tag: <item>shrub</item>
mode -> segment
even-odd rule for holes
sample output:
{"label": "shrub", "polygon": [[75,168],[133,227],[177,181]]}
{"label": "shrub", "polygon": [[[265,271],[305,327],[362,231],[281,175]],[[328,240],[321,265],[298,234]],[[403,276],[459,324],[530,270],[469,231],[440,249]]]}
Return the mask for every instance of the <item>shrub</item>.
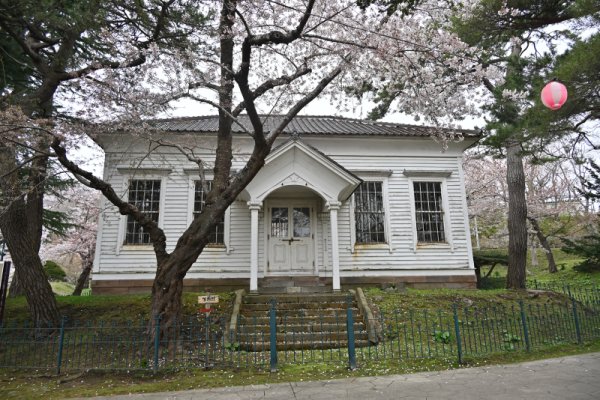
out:
{"label": "shrub", "polygon": [[44,263],[44,270],[47,276],[49,281],[66,281],[66,273],[60,265],[53,261],[49,260]]}
{"label": "shrub", "polygon": [[580,272],[589,272],[600,271],[600,218],[596,223],[596,229],[594,233],[585,236],[578,240],[572,241],[567,239],[563,239],[567,245],[561,249],[567,253],[578,255],[584,258],[584,261],[574,266],[573,269]]}
{"label": "shrub", "polygon": [[506,248],[491,248],[489,249],[474,250],[473,252],[474,256],[485,258],[488,258],[499,259],[503,260],[508,258],[508,249]]}
{"label": "shrub", "polygon": [[494,264],[507,265],[508,263],[508,257],[507,250],[503,249],[491,249],[487,250],[477,250],[473,252],[473,257],[476,267],[481,267],[485,265],[496,265]]}

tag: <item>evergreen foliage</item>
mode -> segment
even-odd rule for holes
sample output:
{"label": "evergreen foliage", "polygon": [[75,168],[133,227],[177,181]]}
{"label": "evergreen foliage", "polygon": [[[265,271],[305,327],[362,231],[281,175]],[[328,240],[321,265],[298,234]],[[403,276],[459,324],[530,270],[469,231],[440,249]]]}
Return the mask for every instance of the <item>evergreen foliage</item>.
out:
{"label": "evergreen foliage", "polygon": [[52,260],[49,260],[44,263],[44,271],[47,276],[49,281],[66,281],[66,273],[60,265]]}
{"label": "evergreen foliage", "polygon": [[[600,217],[599,215],[591,233],[578,240],[573,241],[568,239],[563,239],[566,244],[563,250],[570,254],[575,254],[585,258],[584,261],[574,266],[574,269],[581,272],[587,272],[600,271]],[[600,166],[590,159],[590,168],[588,168],[591,178],[586,181],[583,185],[586,190],[580,191],[583,196],[589,199],[600,200]]]}
{"label": "evergreen foliage", "polygon": [[573,269],[580,272],[589,272],[600,271],[600,218],[596,224],[594,233],[587,235],[580,239],[575,241],[572,241],[568,239],[564,239],[566,245],[562,248],[566,253],[578,255],[585,258],[584,261],[574,266]]}
{"label": "evergreen foliage", "polygon": [[585,198],[594,201],[600,201],[600,165],[594,162],[591,158],[589,161],[589,166],[587,170],[590,175],[590,179],[582,183],[583,190],[578,190],[581,195]]}

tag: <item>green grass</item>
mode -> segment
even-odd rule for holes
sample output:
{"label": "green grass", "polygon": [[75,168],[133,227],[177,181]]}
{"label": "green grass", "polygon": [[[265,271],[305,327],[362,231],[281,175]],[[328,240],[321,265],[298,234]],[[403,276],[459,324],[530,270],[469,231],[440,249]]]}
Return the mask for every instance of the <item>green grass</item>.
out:
{"label": "green grass", "polygon": [[[528,292],[508,291],[504,289],[475,290],[438,289],[424,290],[408,289],[403,292],[386,292],[378,288],[366,288],[365,292],[371,301],[376,304],[383,311],[387,312],[399,308],[404,310],[411,309],[439,309],[450,310],[453,304],[475,305],[481,307],[499,305],[510,305],[519,300],[527,300],[528,304],[551,302],[564,302],[565,298],[551,294],[542,294],[533,298]],[[120,322],[125,321],[137,321],[150,318],[150,295],[115,295],[113,296],[57,296],[57,300],[61,314],[66,316],[71,320],[79,321],[100,320]],[[29,319],[29,311],[24,297],[7,298],[5,314],[6,321],[12,321],[21,322]],[[228,315],[232,305],[233,293],[219,293],[220,302],[213,306],[214,314]],[[185,317],[196,315],[198,307],[197,300],[198,293],[184,293],[183,300],[184,309],[183,313]]]}
{"label": "green grass", "polygon": [[[101,320],[106,320],[118,322],[123,321],[137,321],[150,318],[150,310],[151,300],[150,295],[140,295],[90,296],[56,296],[60,313],[72,320],[78,321]],[[5,320],[19,322],[31,319],[25,297],[8,298],[6,302]],[[195,315],[199,307],[197,303],[197,296],[201,293],[183,293],[183,315]],[[234,293],[219,293],[221,302],[213,306],[215,313],[228,314]]]}
{"label": "green grass", "polygon": [[[547,259],[543,250],[539,249],[537,251],[538,266],[531,265],[531,255],[530,251],[528,252],[527,263],[527,280],[536,280],[543,283],[563,285],[568,284],[573,287],[580,287],[594,285],[600,285],[600,272],[594,272],[586,273],[573,270],[573,266],[582,261],[582,259],[566,253],[559,249],[552,249],[556,264],[559,272],[553,273],[548,272],[548,264]],[[504,266],[497,265],[489,278],[484,284],[484,289],[505,287],[505,277],[508,269]],[[484,254],[496,255],[501,254],[507,255],[507,249],[489,249],[480,251]],[[488,266],[482,269],[482,277],[488,272]]]}
{"label": "green grass", "polygon": [[52,282],[50,283],[53,291],[56,295],[61,296],[67,296],[72,294],[75,287],[73,284],[66,282],[62,282],[56,281],[58,282]]}
{"label": "green grass", "polygon": [[525,291],[514,291],[503,289],[474,290],[441,289],[419,290],[409,288],[402,292],[386,292],[378,288],[366,288],[365,292],[368,298],[384,312],[390,312],[396,310],[438,309],[451,310],[453,304],[468,306],[474,306],[481,308],[495,306],[507,306],[514,305],[520,300],[525,300],[527,304],[564,303],[566,297],[552,293],[543,293],[533,296]]}
{"label": "green grass", "polygon": [[[600,340],[582,345],[563,344],[529,352],[520,351],[467,358],[464,365],[459,366],[454,358],[396,360],[384,360],[359,364],[358,371],[349,371],[343,362],[327,363],[317,361],[306,364],[282,365],[278,373],[272,374],[262,369],[217,369],[206,371],[199,369],[162,371],[155,375],[145,372],[88,372],[76,379],[60,383],[57,377],[48,372],[0,370],[0,398],[29,399],[39,398],[54,399],[87,396],[166,391],[241,385],[344,378],[371,375],[396,374],[449,369],[490,364],[517,362],[582,353],[600,351]],[[517,300],[526,300],[528,304],[541,304],[565,302],[564,296],[544,293],[533,296],[525,291],[509,291],[502,289],[476,290],[410,290],[389,293],[373,287],[365,290],[368,298],[384,312],[395,310],[441,309],[450,310],[453,303],[478,307],[514,305]],[[149,318],[150,295],[124,295],[120,296],[57,296],[60,312],[74,320],[104,320],[115,321],[136,320]],[[546,261],[541,252],[538,257],[541,264],[537,267],[528,266],[528,278],[546,282],[570,283],[574,286],[600,282],[600,274],[589,274],[573,271],[571,267],[579,261],[558,250],[555,254],[560,271],[555,275],[545,271]],[[23,321],[29,318],[29,312],[24,298],[8,298],[5,315],[6,321]],[[183,303],[185,315],[194,315],[198,310],[197,293],[184,293]],[[219,293],[221,301],[215,308],[215,314],[229,315],[233,293]],[[497,267],[499,276],[492,279],[503,282],[506,268]],[[69,375],[60,377],[63,382]]]}

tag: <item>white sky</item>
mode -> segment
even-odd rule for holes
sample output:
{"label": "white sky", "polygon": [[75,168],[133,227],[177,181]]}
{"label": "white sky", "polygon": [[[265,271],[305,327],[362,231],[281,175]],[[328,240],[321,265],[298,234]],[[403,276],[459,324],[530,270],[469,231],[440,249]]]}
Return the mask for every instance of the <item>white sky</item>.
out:
{"label": "white sky", "polygon": [[[353,112],[341,111],[332,106],[326,97],[319,97],[306,106],[299,115],[339,116],[350,118],[364,119],[373,106],[373,103],[364,103],[359,106]],[[212,106],[205,104],[199,104],[191,100],[180,100],[174,105],[169,117],[189,117],[207,115],[216,115],[217,111]],[[425,125],[423,121],[416,122],[412,116],[402,113],[394,112],[389,114],[380,121],[389,122],[393,122],[416,125]],[[486,123],[480,118],[469,118],[460,124],[461,128],[468,129],[482,128]]]}

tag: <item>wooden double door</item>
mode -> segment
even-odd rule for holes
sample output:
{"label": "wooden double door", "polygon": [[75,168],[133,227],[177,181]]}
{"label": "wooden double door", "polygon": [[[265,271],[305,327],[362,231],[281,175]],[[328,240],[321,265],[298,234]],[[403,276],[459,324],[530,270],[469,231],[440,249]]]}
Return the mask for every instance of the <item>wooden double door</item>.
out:
{"label": "wooden double door", "polygon": [[269,205],[267,215],[267,244],[268,254],[267,271],[269,275],[311,275],[315,273],[315,234],[314,229],[315,225],[315,206],[313,202],[305,201],[274,202]]}

